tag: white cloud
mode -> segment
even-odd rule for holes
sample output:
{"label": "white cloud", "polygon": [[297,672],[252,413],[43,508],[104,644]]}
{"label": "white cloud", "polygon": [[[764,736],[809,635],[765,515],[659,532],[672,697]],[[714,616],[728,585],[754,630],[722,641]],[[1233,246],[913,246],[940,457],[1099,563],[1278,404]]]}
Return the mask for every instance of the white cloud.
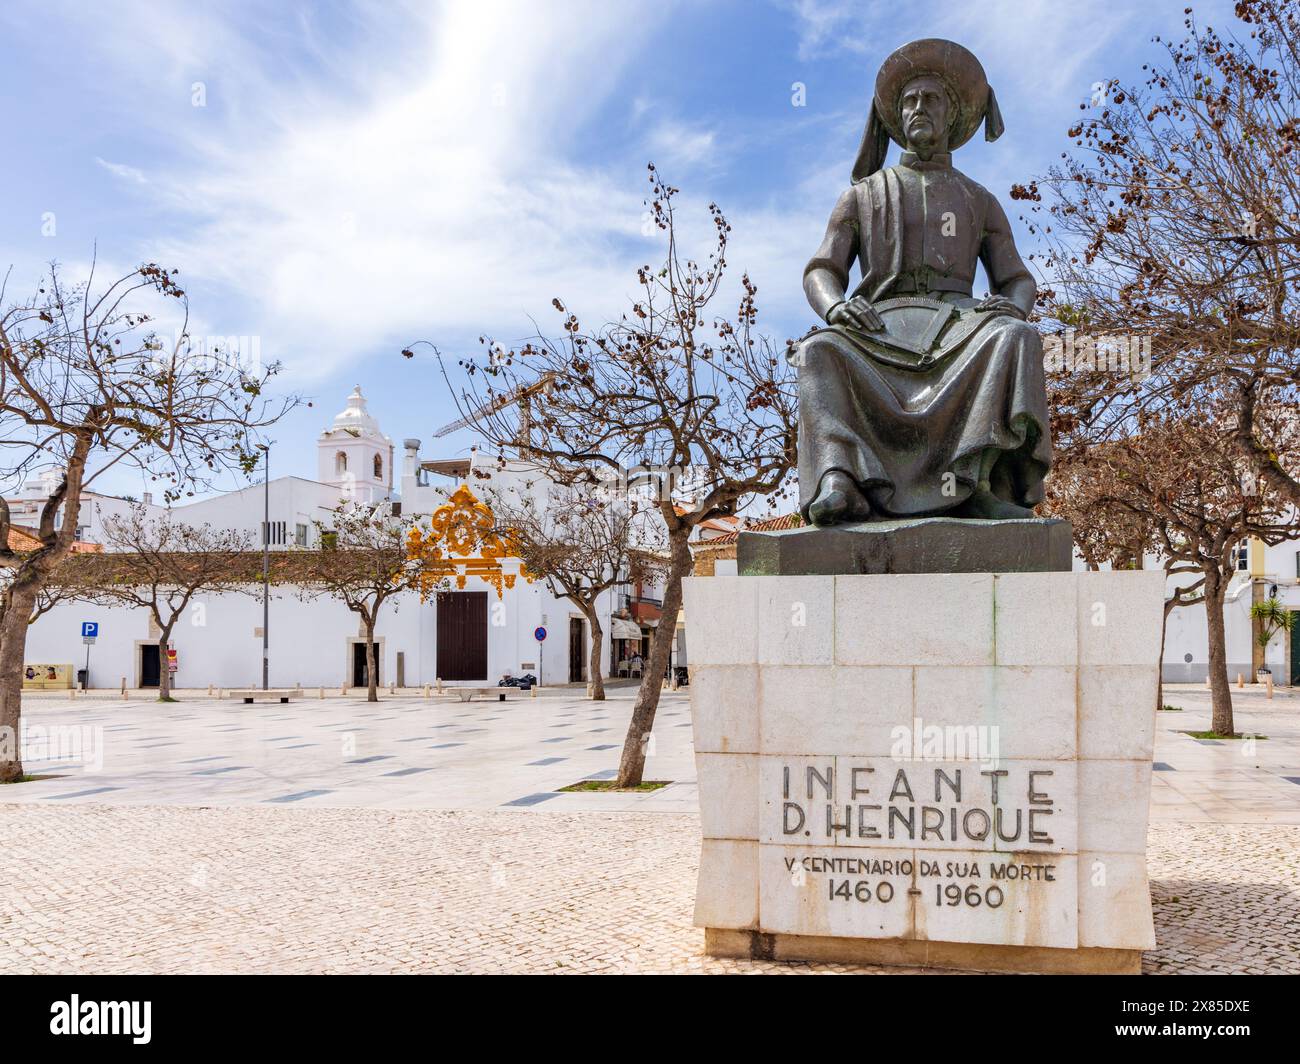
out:
{"label": "white cloud", "polygon": [[651,158],[662,168],[685,167],[694,167],[708,162],[716,151],[717,137],[714,130],[700,125],[665,118],[655,123],[646,137],[646,146]]}
{"label": "white cloud", "polygon": [[[376,48],[341,54],[312,43],[324,35],[305,27],[307,58],[283,70],[264,33],[205,17],[158,18],[155,4],[117,13],[104,47],[139,28],[156,72],[187,97],[192,80],[205,80],[208,108],[160,107],[154,117],[178,149],[170,160],[149,162],[148,192],[175,222],[140,250],[151,259],[180,266],[191,287],[207,287],[232,308],[216,332],[262,335],[264,356],[282,358],[300,385],[326,375],[366,351],[411,340],[492,332],[508,339],[528,332],[527,313],[546,314],[553,295],[582,300],[596,312],[617,307],[631,282],[628,248],[642,245],[643,173],[617,159],[601,165],[575,165],[568,151],[583,124],[610,96],[625,65],[647,44],[649,26],[668,10],[636,8],[639,33],[625,33],[630,8],[588,0],[558,6],[501,2],[413,5],[376,37]],[[707,153],[711,134],[661,125],[653,138],[688,159]],[[129,162],[97,162],[115,175],[145,186],[145,174]],[[376,10],[366,6],[357,17],[364,23]]]}
{"label": "white cloud", "polygon": [[1137,25],[1144,14],[1139,7],[1105,4],[1063,4],[1056,0],[939,0],[922,8],[908,9],[872,0],[785,0],[795,18],[800,60],[810,61],[845,52],[873,58],[877,62],[909,40],[927,37],[949,38],[966,46],[982,59],[1000,95],[1014,91],[1047,96],[1071,89],[1083,98],[1092,79],[1087,76],[1097,56]]}
{"label": "white cloud", "polygon": [[147,180],[144,174],[140,169],[123,164],[115,163],[96,157],[95,163],[110,173],[125,180],[139,184],[147,184]]}

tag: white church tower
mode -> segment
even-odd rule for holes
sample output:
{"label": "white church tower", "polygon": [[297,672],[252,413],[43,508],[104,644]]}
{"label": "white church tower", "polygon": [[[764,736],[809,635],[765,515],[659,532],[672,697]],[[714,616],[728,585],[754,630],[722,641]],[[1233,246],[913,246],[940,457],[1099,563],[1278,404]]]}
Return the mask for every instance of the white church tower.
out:
{"label": "white church tower", "polygon": [[369,414],[361,388],[357,385],[347,399],[347,406],[333,420],[332,425],[323,432],[318,441],[318,481],[338,488],[340,497],[363,504],[369,504],[388,499],[392,494],[394,445],[391,439],[381,433],[377,420]]}

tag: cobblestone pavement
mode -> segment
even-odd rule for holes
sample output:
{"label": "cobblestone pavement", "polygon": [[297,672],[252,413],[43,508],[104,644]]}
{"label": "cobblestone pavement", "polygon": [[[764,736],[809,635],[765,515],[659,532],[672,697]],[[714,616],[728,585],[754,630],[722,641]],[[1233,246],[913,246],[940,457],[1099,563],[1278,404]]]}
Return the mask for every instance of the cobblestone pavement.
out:
{"label": "cobblestone pavement", "polygon": [[[400,810],[239,805],[223,808],[80,804],[0,806],[5,875],[0,881],[0,972],[741,972],[831,973],[855,968],[714,960],[701,956],[702,933],[690,925],[699,829],[694,815],[677,813]],[[1149,837],[1158,948],[1146,956],[1148,972],[1300,972],[1300,827],[1154,823]]]}
{"label": "cobblestone pavement", "polygon": [[[90,771],[64,760],[32,760],[28,770],[49,777],[0,789],[0,972],[127,972],[594,971],[830,973],[844,966],[723,961],[702,957],[702,933],[691,925],[698,848],[697,793],[686,692],[664,696],[648,775],[674,783],[650,794],[561,793],[567,782],[611,775],[631,707],[630,692],[618,691],[605,703],[587,703],[577,692],[555,691],[548,698],[466,704],[399,695],[373,705],[344,697],[251,707],[197,696],[177,704],[103,699],[31,699],[24,717],[50,736],[59,725],[88,740],[99,764]],[[1300,972],[1300,692],[1233,691],[1240,730],[1269,736],[1256,743],[1193,740],[1185,732],[1208,727],[1209,705],[1203,685],[1169,685],[1164,697],[1183,711],[1158,714],[1148,855],[1158,947],[1146,955],[1147,972]]]}

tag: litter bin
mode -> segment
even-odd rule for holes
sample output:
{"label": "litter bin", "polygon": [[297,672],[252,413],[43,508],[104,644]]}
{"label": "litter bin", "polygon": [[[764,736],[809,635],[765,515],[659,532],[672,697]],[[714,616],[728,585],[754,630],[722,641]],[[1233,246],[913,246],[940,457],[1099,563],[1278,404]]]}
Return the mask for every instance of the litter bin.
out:
{"label": "litter bin", "polygon": [[87,690],[88,678],[88,670],[83,668],[84,669],[78,669],[76,675],[76,684],[83,690]]}

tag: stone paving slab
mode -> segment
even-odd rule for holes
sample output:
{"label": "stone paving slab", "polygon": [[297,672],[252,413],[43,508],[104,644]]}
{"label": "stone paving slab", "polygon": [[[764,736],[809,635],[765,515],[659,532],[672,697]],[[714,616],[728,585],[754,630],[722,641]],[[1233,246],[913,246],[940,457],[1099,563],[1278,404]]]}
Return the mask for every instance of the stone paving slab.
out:
{"label": "stone paving slab", "polygon": [[592,702],[573,691],[505,704],[441,702],[408,695],[386,696],[379,703],[342,699],[251,705],[198,697],[178,703],[24,699],[25,770],[37,780],[0,788],[0,804],[35,802],[165,805],[293,804],[385,808],[496,809],[542,794],[529,808],[564,807],[613,810],[659,808],[669,812],[693,812],[695,769],[687,692],[665,692],[654,727],[646,778],[676,781],[676,787],[634,795],[602,793],[559,795],[559,788],[616,768],[633,706],[634,689],[611,690],[608,701]]}
{"label": "stone paving slab", "polygon": [[[898,972],[894,969],[721,960],[702,957],[702,932],[690,925],[700,829],[695,815],[669,812],[552,812],[404,810],[244,805],[219,808],[63,803],[0,805],[0,973],[660,972],[757,973]],[[1148,972],[1300,972],[1300,827],[1154,823],[1149,853],[1158,946],[1145,960]]]}

